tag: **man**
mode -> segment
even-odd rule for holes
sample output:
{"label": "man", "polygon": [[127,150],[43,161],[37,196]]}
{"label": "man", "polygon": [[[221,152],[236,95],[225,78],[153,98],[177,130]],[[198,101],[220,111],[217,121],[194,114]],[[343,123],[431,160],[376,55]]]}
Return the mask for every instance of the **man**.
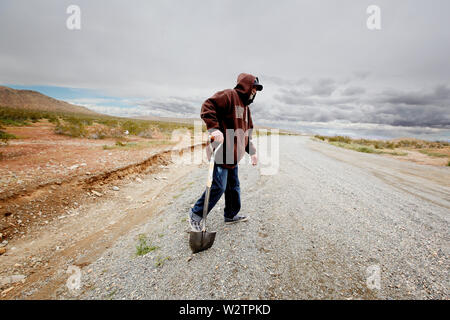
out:
{"label": "man", "polygon": [[[251,133],[253,126],[249,105],[253,102],[257,91],[261,91],[263,87],[259,82],[258,78],[250,74],[242,73],[237,77],[237,84],[234,89],[227,89],[216,93],[204,102],[201,109],[201,116],[216,145],[222,144],[216,155],[208,208],[207,213],[211,210],[225,192],[224,220],[226,224],[249,220],[246,216],[238,215],[241,207],[240,196],[240,187],[238,175],[238,164],[246,152],[251,156],[252,165],[257,165],[256,149],[251,140]],[[201,224],[205,195],[205,191],[189,212],[189,221],[193,231],[201,231]]]}

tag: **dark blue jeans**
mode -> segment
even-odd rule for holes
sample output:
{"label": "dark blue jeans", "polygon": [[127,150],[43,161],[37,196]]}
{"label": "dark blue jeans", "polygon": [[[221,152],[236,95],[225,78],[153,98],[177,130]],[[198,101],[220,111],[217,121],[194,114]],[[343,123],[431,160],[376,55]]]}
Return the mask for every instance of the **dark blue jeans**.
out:
{"label": "dark blue jeans", "polygon": [[[208,214],[225,192],[225,201],[224,216],[228,218],[233,218],[239,212],[241,207],[240,196],[240,185],[238,175],[238,165],[233,169],[229,169],[221,167],[215,164],[214,168],[212,185],[211,186],[210,196],[208,208]],[[205,191],[197,201],[192,209],[193,213],[201,217],[203,216],[203,210],[205,198]]]}

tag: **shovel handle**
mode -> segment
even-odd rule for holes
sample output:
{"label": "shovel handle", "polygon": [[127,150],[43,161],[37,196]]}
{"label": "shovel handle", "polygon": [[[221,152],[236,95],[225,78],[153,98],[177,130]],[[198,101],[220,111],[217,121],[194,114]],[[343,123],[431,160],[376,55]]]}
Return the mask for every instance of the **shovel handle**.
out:
{"label": "shovel handle", "polygon": [[206,186],[205,197],[203,206],[203,210],[202,223],[203,221],[202,231],[206,231],[206,221],[208,212],[210,192],[213,179],[213,175],[215,160],[215,156],[217,151],[222,144],[220,144],[215,148],[213,148],[212,143],[215,140],[213,135],[210,137],[211,145],[210,143],[211,153],[211,157],[209,161],[208,174]]}

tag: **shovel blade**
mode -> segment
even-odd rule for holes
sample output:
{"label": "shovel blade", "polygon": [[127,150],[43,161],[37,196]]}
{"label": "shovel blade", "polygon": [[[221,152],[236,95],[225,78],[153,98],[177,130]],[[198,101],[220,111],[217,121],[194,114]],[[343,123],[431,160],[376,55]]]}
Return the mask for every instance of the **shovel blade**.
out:
{"label": "shovel blade", "polygon": [[205,250],[209,249],[213,244],[215,239],[216,233],[217,232],[209,232],[205,231],[199,232],[191,231],[189,234],[189,241],[190,247],[193,253],[196,253]]}

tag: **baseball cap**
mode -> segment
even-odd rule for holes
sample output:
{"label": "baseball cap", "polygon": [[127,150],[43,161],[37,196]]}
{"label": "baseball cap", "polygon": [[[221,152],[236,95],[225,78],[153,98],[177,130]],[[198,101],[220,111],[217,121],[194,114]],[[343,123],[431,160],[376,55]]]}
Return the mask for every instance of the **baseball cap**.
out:
{"label": "baseball cap", "polygon": [[263,89],[263,85],[260,84],[259,81],[258,77],[255,77],[255,80],[253,86],[256,87],[257,91],[262,91]]}

